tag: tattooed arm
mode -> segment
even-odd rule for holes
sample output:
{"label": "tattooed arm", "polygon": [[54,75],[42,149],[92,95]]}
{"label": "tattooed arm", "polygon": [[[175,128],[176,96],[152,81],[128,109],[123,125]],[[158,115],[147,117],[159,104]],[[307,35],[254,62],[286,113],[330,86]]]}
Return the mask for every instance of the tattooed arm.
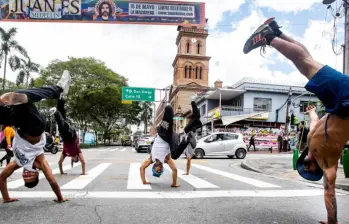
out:
{"label": "tattooed arm", "polygon": [[338,223],[337,216],[337,205],[335,191],[336,171],[336,167],[330,167],[332,168],[328,168],[324,169],[324,177],[323,175],[324,183],[324,191],[325,189],[324,195],[325,203],[327,211],[328,221],[326,222],[322,222],[320,223],[329,224],[336,224]]}

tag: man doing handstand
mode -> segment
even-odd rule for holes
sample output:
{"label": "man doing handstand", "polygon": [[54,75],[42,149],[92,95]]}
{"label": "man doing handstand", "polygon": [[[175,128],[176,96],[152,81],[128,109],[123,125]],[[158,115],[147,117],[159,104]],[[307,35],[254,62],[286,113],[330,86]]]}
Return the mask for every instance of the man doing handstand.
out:
{"label": "man doing handstand", "polygon": [[60,188],[54,176],[50,167],[45,158],[43,149],[46,142],[46,137],[45,133],[46,121],[43,115],[39,113],[34,103],[44,99],[58,99],[63,95],[68,93],[71,78],[68,71],[64,71],[63,75],[56,86],[34,88],[3,94],[0,98],[0,125],[5,121],[18,128],[18,131],[15,135],[13,142],[13,149],[15,160],[11,162],[0,174],[0,189],[4,202],[11,202],[19,200],[15,198],[10,198],[7,187],[7,178],[16,170],[23,166],[23,171],[22,176],[26,187],[31,188],[35,187],[39,182],[39,170],[42,170],[52,189],[57,197],[56,202],[63,202],[68,200],[62,197]]}
{"label": "man doing handstand", "polygon": [[192,102],[192,114],[189,122],[184,129],[185,136],[181,140],[177,133],[173,131],[173,122],[174,114],[173,109],[170,105],[166,106],[163,118],[157,130],[157,136],[156,136],[152,147],[151,154],[142,164],[140,168],[140,173],[143,184],[152,184],[145,180],[145,170],[150,164],[154,163],[152,168],[153,176],[158,177],[162,176],[163,170],[163,164],[166,163],[168,164],[172,171],[172,183],[171,187],[180,187],[177,183],[177,169],[174,160],[177,160],[190,143],[192,148],[196,148],[196,140],[193,132],[202,126],[200,119],[200,114],[195,102]]}
{"label": "man doing handstand", "polygon": [[71,163],[73,167],[73,163],[81,162],[82,170],[82,174],[80,175],[85,175],[85,161],[79,145],[78,142],[78,136],[76,130],[73,126],[68,123],[66,116],[66,112],[64,106],[65,102],[63,98],[62,96],[61,98],[57,100],[57,105],[55,109],[54,115],[58,126],[58,129],[63,141],[63,151],[60,158],[58,163],[61,175],[62,174],[67,174],[63,172],[63,168],[62,168],[65,157],[71,157]]}
{"label": "man doing handstand", "polygon": [[297,169],[300,175],[307,180],[318,181],[323,177],[324,185],[324,198],[328,216],[327,220],[320,223],[337,224],[337,207],[335,191],[336,174],[339,160],[346,142],[349,140],[349,77],[326,65],[324,65],[314,60],[304,45],[303,45],[282,33],[274,18],[269,19],[257,29],[247,41],[243,50],[245,54],[259,47],[265,48],[266,45],[272,46],[287,58],[292,61],[299,71],[309,80],[305,87],[309,91],[315,94],[322,102],[325,108],[327,114],[319,120],[313,107],[308,108],[308,112],[311,120],[310,129],[308,136],[308,148],[305,149],[297,162]]}

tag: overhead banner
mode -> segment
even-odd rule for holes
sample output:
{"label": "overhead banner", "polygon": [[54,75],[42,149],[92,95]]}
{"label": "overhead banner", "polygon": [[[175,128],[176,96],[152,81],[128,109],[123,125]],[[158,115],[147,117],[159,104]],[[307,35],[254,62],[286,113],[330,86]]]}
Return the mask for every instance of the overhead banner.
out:
{"label": "overhead banner", "polygon": [[22,21],[55,22],[73,22],[110,23],[129,24],[168,25],[199,26],[204,27],[206,22],[205,13],[205,3],[196,2],[162,1],[151,0],[145,1],[137,1],[90,0],[2,0],[1,9],[1,21],[14,21],[18,22]]}

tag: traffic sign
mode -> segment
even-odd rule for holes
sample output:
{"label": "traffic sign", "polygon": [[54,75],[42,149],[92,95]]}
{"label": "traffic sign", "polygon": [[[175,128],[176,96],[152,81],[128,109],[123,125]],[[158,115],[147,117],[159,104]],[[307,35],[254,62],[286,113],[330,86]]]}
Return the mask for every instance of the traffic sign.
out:
{"label": "traffic sign", "polygon": [[184,117],[174,117],[173,120],[184,120]]}
{"label": "traffic sign", "polygon": [[122,87],[122,100],[125,101],[145,101],[154,102],[155,100],[155,88],[151,88],[133,87]]}

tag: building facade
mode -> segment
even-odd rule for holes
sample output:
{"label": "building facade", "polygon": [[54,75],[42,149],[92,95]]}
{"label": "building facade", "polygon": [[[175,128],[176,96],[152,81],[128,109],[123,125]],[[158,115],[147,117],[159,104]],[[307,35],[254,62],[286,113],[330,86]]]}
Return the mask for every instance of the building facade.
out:
{"label": "building facade", "polygon": [[307,118],[304,113],[308,104],[315,104],[319,107],[319,100],[313,94],[308,92],[304,89],[302,84],[297,85],[286,83],[277,83],[270,80],[266,80],[250,78],[244,78],[230,87],[222,88],[217,88],[202,95],[196,96],[195,100],[198,104],[202,117],[201,119],[204,125],[204,132],[210,132],[216,129],[228,129],[234,127],[248,128],[249,127],[279,129],[286,124],[286,115],[287,101],[290,90],[291,93],[291,103],[288,116],[295,116],[295,124]]}

